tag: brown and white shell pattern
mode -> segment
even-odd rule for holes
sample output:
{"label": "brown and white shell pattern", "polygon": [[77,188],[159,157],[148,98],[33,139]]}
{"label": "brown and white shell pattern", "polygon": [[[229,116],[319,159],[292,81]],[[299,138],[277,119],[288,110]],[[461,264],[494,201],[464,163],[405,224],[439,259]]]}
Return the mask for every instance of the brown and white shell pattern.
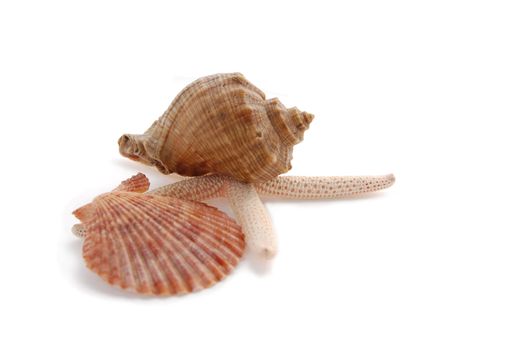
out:
{"label": "brown and white shell pattern", "polygon": [[230,218],[218,209],[201,203],[141,193],[147,189],[145,185],[148,181],[144,175],[140,174],[124,182],[112,192],[98,196],[93,202],[78,209],[74,213],[81,221],[84,228],[83,254],[87,267],[97,274],[110,284],[143,294],[166,295],[182,294],[209,287],[221,280],[237,265],[245,249],[245,239],[240,227]]}
{"label": "brown and white shell pattern", "polygon": [[292,147],[303,139],[303,135],[313,118],[312,114],[301,111],[294,107],[288,109],[276,98],[266,100],[263,92],[252,84],[240,73],[208,75],[195,81],[180,92],[163,115],[142,135],[125,134],[119,140],[120,154],[150,165],[154,165],[163,173],[177,173],[182,175],[193,176],[214,173],[229,175],[241,181],[255,183],[267,181],[291,169]]}

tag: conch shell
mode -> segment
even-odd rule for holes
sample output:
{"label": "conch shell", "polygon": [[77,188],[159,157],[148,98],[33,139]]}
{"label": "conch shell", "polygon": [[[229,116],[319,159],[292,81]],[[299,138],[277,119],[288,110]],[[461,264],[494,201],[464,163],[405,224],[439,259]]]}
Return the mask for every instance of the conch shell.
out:
{"label": "conch shell", "polygon": [[265,100],[265,94],[247,80],[239,73],[210,75],[196,80],[181,91],[163,115],[142,135],[125,134],[119,140],[120,153],[129,158],[157,167],[161,172],[166,174],[175,172],[181,175],[192,176],[214,173],[232,176],[240,181],[252,183],[264,182],[290,170],[293,146],[302,141],[304,132],[308,127],[313,118],[312,114],[300,111],[295,107],[287,109],[277,98]]}

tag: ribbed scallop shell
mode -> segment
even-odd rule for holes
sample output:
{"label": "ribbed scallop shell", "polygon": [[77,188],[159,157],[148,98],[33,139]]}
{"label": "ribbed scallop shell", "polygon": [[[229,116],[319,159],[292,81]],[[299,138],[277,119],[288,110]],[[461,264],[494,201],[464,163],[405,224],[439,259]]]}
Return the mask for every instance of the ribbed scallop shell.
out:
{"label": "ribbed scallop shell", "polygon": [[313,115],[294,108],[286,109],[277,98],[265,100],[265,94],[247,80],[239,73],[212,75],[196,80],[180,92],[163,115],[142,135],[123,135],[119,141],[121,154],[135,160],[154,165],[163,173],[175,173],[192,176],[213,173],[225,174],[245,182],[265,182],[291,169],[292,147],[303,139],[303,134],[313,119]]}
{"label": "ribbed scallop shell", "polygon": [[83,247],[83,256],[88,267],[110,284],[143,294],[168,295],[182,294],[209,287],[221,280],[237,265],[244,251],[245,245],[244,236],[239,226],[225,214],[215,208],[196,202],[118,190],[99,196],[88,206],[74,212],[84,224],[85,236]]}
{"label": "ribbed scallop shell", "polygon": [[132,177],[121,182],[121,184],[112,191],[122,191],[142,193],[146,192],[149,189],[150,183],[147,177],[143,173],[139,173],[133,176]]}

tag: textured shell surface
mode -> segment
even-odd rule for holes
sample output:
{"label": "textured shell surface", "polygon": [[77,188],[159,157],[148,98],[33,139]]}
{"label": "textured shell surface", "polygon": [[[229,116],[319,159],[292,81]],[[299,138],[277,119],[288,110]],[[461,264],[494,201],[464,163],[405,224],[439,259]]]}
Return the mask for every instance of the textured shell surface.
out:
{"label": "textured shell surface", "polygon": [[276,98],[266,100],[263,92],[252,84],[240,73],[208,75],[195,81],[180,92],[163,115],[142,135],[125,134],[119,140],[119,147],[122,155],[156,167],[163,173],[176,173],[188,176],[193,176],[214,173],[229,175],[241,181],[255,183],[267,181],[291,169],[292,147],[303,139],[303,135],[313,118],[312,114],[301,111],[294,107],[288,109]]}
{"label": "textured shell surface", "polygon": [[73,213],[81,220],[84,230],[83,254],[87,267],[97,274],[110,284],[143,294],[166,295],[182,294],[210,287],[227,276],[238,263],[245,249],[245,239],[240,227],[229,217],[218,209],[201,203],[141,193],[145,188],[145,175],[141,175],[124,182],[113,191],[99,196],[89,205],[80,208]]}

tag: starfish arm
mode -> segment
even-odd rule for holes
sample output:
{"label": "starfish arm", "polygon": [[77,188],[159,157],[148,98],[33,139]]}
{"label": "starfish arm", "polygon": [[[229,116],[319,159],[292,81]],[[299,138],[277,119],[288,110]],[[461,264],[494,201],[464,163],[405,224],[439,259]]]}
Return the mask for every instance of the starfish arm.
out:
{"label": "starfish arm", "polygon": [[86,232],[84,225],[79,223],[72,226],[71,230],[73,234],[79,238],[85,238]]}
{"label": "starfish arm", "polygon": [[350,197],[364,193],[377,191],[389,187],[394,183],[395,179],[393,174],[381,176],[329,176],[325,177],[295,176],[281,176],[267,182],[254,185],[257,192],[263,196],[274,198],[299,199],[333,199]]}
{"label": "starfish arm", "polygon": [[277,241],[269,214],[264,205],[261,201],[253,185],[233,180],[226,182],[225,191],[238,223],[240,224],[245,234],[246,243],[248,248],[259,255],[267,259],[273,258],[277,251]]}
{"label": "starfish arm", "polygon": [[202,176],[190,178],[171,184],[147,192],[150,194],[171,197],[175,197],[181,199],[200,201],[223,196],[224,176],[218,175],[205,175],[207,176]]}

